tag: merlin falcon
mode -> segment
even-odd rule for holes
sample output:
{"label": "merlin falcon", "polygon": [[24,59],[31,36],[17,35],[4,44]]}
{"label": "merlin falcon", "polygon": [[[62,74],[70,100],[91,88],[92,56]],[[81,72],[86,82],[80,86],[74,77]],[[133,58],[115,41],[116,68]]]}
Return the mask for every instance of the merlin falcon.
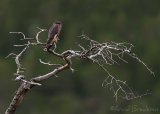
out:
{"label": "merlin falcon", "polygon": [[48,38],[45,46],[44,46],[46,50],[49,50],[54,44],[56,49],[56,43],[58,42],[59,38],[58,39],[62,26],[62,25],[61,21],[57,21],[54,23],[53,24],[49,30],[48,34]]}

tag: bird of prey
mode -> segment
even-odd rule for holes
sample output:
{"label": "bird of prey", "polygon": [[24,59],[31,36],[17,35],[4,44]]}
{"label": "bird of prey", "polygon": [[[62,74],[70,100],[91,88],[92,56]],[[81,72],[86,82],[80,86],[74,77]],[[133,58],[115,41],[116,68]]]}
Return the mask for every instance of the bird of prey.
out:
{"label": "bird of prey", "polygon": [[58,37],[60,33],[62,26],[62,25],[61,21],[57,21],[54,23],[53,24],[49,30],[48,34],[48,38],[46,43],[44,47],[45,47],[45,50],[49,50],[54,44],[56,49],[56,43],[58,42],[59,38]]}

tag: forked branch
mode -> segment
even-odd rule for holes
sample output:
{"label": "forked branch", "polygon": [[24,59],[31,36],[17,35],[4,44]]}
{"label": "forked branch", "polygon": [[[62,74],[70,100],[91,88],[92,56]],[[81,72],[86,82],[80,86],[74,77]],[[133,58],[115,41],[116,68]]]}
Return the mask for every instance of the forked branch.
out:
{"label": "forked branch", "polygon": [[[35,38],[26,38],[24,34],[21,32],[9,32],[12,33],[20,34],[24,37],[23,38],[19,40],[25,40],[28,42],[25,44],[19,45],[15,45],[13,46],[20,47],[24,47],[21,51],[21,52],[17,54],[13,53],[10,54],[6,57],[13,56],[17,67],[16,73],[13,74],[16,75],[15,80],[21,82],[21,84],[16,93],[14,97],[6,111],[5,114],[13,114],[21,103],[27,92],[32,88],[36,86],[41,86],[41,82],[55,76],[59,73],[67,69],[74,71],[75,70],[71,67],[72,63],[72,58],[79,58],[83,60],[88,60],[92,62],[93,63],[95,63],[106,72],[107,77],[104,81],[102,85],[104,87],[108,87],[108,85],[113,92],[116,99],[117,101],[117,97],[120,91],[124,93],[124,98],[128,100],[140,97],[142,96],[136,96],[132,90],[126,83],[126,81],[119,80],[114,77],[105,67],[105,65],[110,65],[119,64],[119,60],[120,60],[127,63],[127,62],[123,57],[124,54],[129,56],[134,59],[135,59],[146,67],[147,70],[154,76],[154,72],[140,59],[136,56],[136,54],[132,52],[133,45],[129,43],[123,42],[125,43],[118,43],[112,42],[100,43],[94,40],[90,39],[90,38],[83,34],[80,37],[88,43],[88,47],[85,47],[80,44],[79,43],[80,50],[65,50],[64,52],[60,53],[55,52],[55,49],[51,50],[53,49],[46,50],[50,53],[57,57],[62,59],[62,61],[65,61],[65,65],[59,64],[53,64],[49,62],[45,62],[40,59],[39,58],[41,64],[52,66],[57,66],[57,68],[53,69],[54,70],[46,74],[32,78],[33,79],[27,80],[25,79],[24,70],[21,63],[21,58],[25,52],[31,48],[31,46],[44,45],[45,43],[40,42],[39,38],[39,34],[44,31],[46,30],[44,29],[38,28],[40,31],[37,33]],[[116,59],[114,58],[118,58],[118,60]],[[114,86],[112,85],[116,85],[116,87]]]}

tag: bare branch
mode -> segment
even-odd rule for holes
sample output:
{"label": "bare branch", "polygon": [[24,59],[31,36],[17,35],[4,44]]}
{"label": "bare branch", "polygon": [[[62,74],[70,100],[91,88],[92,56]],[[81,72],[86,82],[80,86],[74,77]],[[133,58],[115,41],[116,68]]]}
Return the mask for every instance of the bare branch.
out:
{"label": "bare branch", "polygon": [[38,27],[37,28],[41,31],[38,32],[36,36],[36,40],[38,44],[44,44],[40,42],[39,39],[39,34],[44,31],[46,31],[46,29],[42,29]]}
{"label": "bare branch", "polygon": [[33,38],[26,38],[25,34],[21,32],[10,32],[8,33],[20,34],[24,37],[23,38],[19,40],[26,40],[35,39]]}
{"label": "bare branch", "polygon": [[23,71],[24,73],[22,66],[20,62],[20,56],[21,58],[22,54],[24,54],[24,53],[29,46],[29,42],[28,45],[27,44],[24,48],[19,54],[11,53],[5,58],[7,58],[11,56],[14,56],[16,65],[17,65],[17,70],[15,74],[14,72],[14,75],[18,75],[17,76],[21,74]]}
{"label": "bare branch", "polygon": [[43,65],[55,66],[63,66],[60,64],[52,64],[49,62],[45,62],[40,59],[39,58],[40,63],[45,64]]}
{"label": "bare branch", "polygon": [[155,77],[155,75],[153,71],[152,72],[151,68],[148,67],[147,64],[145,64],[140,58],[139,59],[135,53],[128,53],[128,55],[135,59],[140,63],[144,65],[145,67],[150,73],[152,75]]}
{"label": "bare branch", "polygon": [[[14,73],[17,77],[16,76],[15,81],[21,81],[22,83],[20,87],[18,89],[14,97],[6,111],[5,114],[13,114],[18,106],[20,105],[24,97],[29,90],[33,87],[38,85],[39,86],[42,84],[38,83],[49,78],[52,76],[57,76],[55,75],[66,69],[70,68],[71,63],[70,62],[69,58],[65,57],[64,56],[53,51],[49,51],[53,54],[58,57],[63,58],[66,62],[66,64],[62,66],[61,64],[60,66],[53,70],[53,71],[41,76],[36,76],[38,77],[33,78],[29,81],[25,80],[25,76],[23,74],[22,76],[23,70],[21,69],[23,69],[20,61],[20,57],[22,57],[22,56],[26,51],[28,47],[29,49],[31,45],[37,46],[35,45],[44,44],[40,42],[38,37],[41,32],[46,30],[44,29],[40,29],[39,27],[40,31],[37,33],[36,38],[36,42],[34,43],[32,43],[28,41],[28,43],[23,45],[15,45],[18,46],[25,46],[19,54],[10,53],[7,57],[11,56],[15,56],[15,62],[17,66],[17,70],[16,73]],[[12,32],[10,33],[15,33],[22,34],[25,40],[25,35],[23,33],[19,32]],[[40,61],[41,63],[51,65],[51,64]]]}
{"label": "bare branch", "polygon": [[68,66],[70,65],[66,64],[64,65],[53,70],[53,71],[41,76],[36,77],[32,79],[31,80],[35,82],[40,82],[49,78],[52,76],[53,76],[66,69],[70,67]]}
{"label": "bare branch", "polygon": [[16,54],[14,53],[10,53],[9,55],[4,58],[7,58],[11,56],[16,56]]}
{"label": "bare branch", "polygon": [[132,52],[132,48],[134,47],[132,44],[124,42],[125,43],[117,43],[113,42],[109,43],[100,43],[91,39],[88,37],[84,35],[82,35],[82,38],[88,41],[89,41],[89,49],[87,49],[80,45],[79,46],[82,50],[82,52],[80,56],[83,58],[86,58],[92,61],[102,68],[107,74],[108,75],[107,77],[102,84],[103,87],[105,87],[109,86],[110,88],[113,92],[117,102],[118,94],[121,91],[125,96],[124,98],[127,100],[136,99],[134,98],[139,98],[145,95],[149,95],[147,94],[139,95],[135,95],[131,88],[126,84],[126,81],[122,81],[115,78],[115,76],[111,75],[108,70],[103,66],[106,65],[113,65],[114,63],[118,64],[118,62],[112,57],[114,56],[126,63],[128,63],[127,61],[123,59],[123,55],[125,54],[130,56],[131,57],[135,59],[139,62],[142,63],[151,74],[154,75],[154,72],[140,59],[133,53]]}
{"label": "bare branch", "polygon": [[[48,52],[59,58],[63,61],[65,61],[65,65],[57,64],[52,64],[49,62],[45,62],[40,59],[39,60],[41,64],[52,66],[57,66],[57,68],[53,69],[53,71],[43,75],[37,76],[33,78],[28,81],[26,80],[24,75],[23,74],[24,70],[23,69],[25,68],[22,68],[21,59],[20,59],[27,50],[28,49],[32,46],[36,46],[46,44],[39,41],[39,34],[44,31],[46,31],[46,29],[37,28],[40,30],[36,35],[35,41],[34,42],[30,42],[28,38],[26,38],[24,34],[21,32],[9,32],[11,33],[15,33],[20,34],[24,37],[22,38],[28,41],[26,44],[20,45],[13,45],[16,47],[20,47],[24,46],[24,47],[19,54],[11,53],[6,57],[14,56],[15,58],[15,62],[17,66],[17,70],[15,74],[17,76],[14,81],[20,81],[21,85],[18,89],[14,97],[5,113],[6,114],[13,114],[17,108],[21,103],[23,99],[26,94],[32,87],[41,85],[40,82],[41,82],[55,76],[59,73],[67,69],[70,69],[73,73],[74,69],[70,66],[72,66],[72,59],[74,58],[78,58],[84,60],[88,60],[96,64],[106,72],[107,76],[107,78],[103,81],[102,86],[105,87],[110,87],[114,94],[114,96],[117,102],[119,92],[121,91],[124,95],[124,98],[127,100],[136,99],[148,94],[139,95],[135,95],[135,94],[132,90],[126,83],[126,81],[123,81],[115,78],[115,76],[111,75],[111,74],[108,69],[105,68],[105,65],[110,65],[119,64],[118,60],[120,60],[126,63],[129,63],[123,58],[124,54],[128,55],[132,58],[137,60],[139,62],[144,65],[147,70],[154,76],[154,72],[140,59],[132,52],[133,45],[129,43],[124,42],[122,43],[108,42],[104,43],[100,43],[96,41],[91,39],[85,35],[83,33],[80,37],[86,41],[87,43],[88,41],[88,47],[83,46],[79,44],[78,46],[82,49],[80,50],[66,50],[61,53],[59,53],[55,52],[56,48],[57,48],[56,43],[53,50],[51,49],[45,50]],[[119,58],[116,62],[115,58]]]}

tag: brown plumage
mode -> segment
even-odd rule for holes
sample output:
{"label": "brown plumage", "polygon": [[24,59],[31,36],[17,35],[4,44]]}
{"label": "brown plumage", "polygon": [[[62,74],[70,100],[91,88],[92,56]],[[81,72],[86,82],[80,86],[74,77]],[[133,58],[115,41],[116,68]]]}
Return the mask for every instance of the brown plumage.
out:
{"label": "brown plumage", "polygon": [[57,21],[54,23],[53,24],[49,30],[48,35],[47,44],[46,42],[45,48],[48,50],[55,44],[58,42],[59,38],[58,37],[60,33],[62,26],[62,25],[61,21]]}

